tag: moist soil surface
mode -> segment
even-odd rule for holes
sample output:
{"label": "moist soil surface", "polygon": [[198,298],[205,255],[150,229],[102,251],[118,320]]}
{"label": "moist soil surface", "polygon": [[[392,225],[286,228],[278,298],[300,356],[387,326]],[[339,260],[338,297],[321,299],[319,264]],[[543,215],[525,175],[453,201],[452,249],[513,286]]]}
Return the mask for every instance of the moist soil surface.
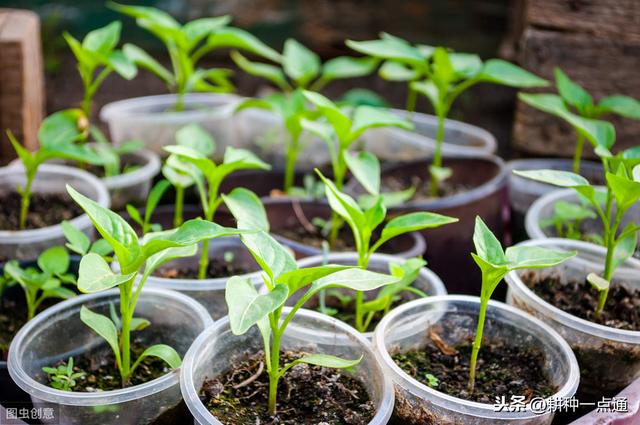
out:
{"label": "moist soil surface", "polygon": [[[308,424],[353,425],[367,424],[375,414],[375,409],[364,385],[347,371],[303,364],[298,365],[289,370],[279,381],[277,412],[275,417],[270,416],[267,411],[269,381],[264,361],[264,353],[260,352],[233,363],[230,371],[214,379],[205,379],[200,392],[200,397],[203,403],[218,420],[225,424],[239,425],[270,424],[289,425]],[[303,352],[287,352],[281,354],[281,363],[288,363],[302,356]]]}
{"label": "moist soil surface", "polygon": [[[430,180],[424,180],[419,176],[413,175],[408,183],[406,179],[402,179],[394,176],[383,176],[381,183],[381,192],[392,192],[405,190],[409,187],[415,187],[415,192],[409,201],[426,201],[435,199],[430,194]],[[439,183],[438,194],[438,198],[451,196],[472,190],[475,186],[462,183],[458,183],[449,179]]]}
{"label": "moist soil surface", "polygon": [[[206,279],[211,279],[245,274],[252,271],[242,265],[235,264],[231,262],[222,261],[217,259],[210,259],[207,271]],[[198,279],[198,266],[197,264],[192,267],[159,267],[153,274],[153,276],[172,279]]]}
{"label": "moist soil surface", "polygon": [[[72,219],[82,214],[82,210],[68,195],[59,193],[34,193],[31,198],[25,229],[36,229],[56,225],[62,221]],[[8,193],[0,194],[0,230],[10,230],[14,231],[19,230],[19,224],[21,197],[17,192],[10,192]]]}
{"label": "moist soil surface", "polygon": [[587,281],[571,281],[566,284],[562,284],[558,275],[541,276],[533,272],[527,272],[521,276],[524,283],[533,290],[535,294],[539,296],[547,302],[568,313],[595,323],[619,329],[636,331],[640,331],[640,290],[629,290],[623,286],[615,283],[611,285],[605,306],[599,318],[595,320],[594,315],[598,302],[598,291]]}
{"label": "moist soil surface", "polygon": [[456,346],[450,346],[432,331],[429,341],[423,349],[404,352],[391,355],[396,364],[414,379],[443,393],[466,400],[488,404],[494,404],[497,396],[506,396],[507,401],[512,396],[524,396],[526,401],[536,397],[547,397],[555,393],[556,389],[547,376],[543,375],[545,361],[541,352],[513,345],[506,345],[502,342],[484,341],[479,354],[476,371],[475,387],[473,393],[468,392],[469,366],[472,347],[472,340]]}
{"label": "moist soil surface", "polygon": [[27,322],[27,309],[24,303],[15,301],[10,299],[2,298],[0,302],[0,361],[6,361],[8,353],[9,346],[12,340],[21,327]]}

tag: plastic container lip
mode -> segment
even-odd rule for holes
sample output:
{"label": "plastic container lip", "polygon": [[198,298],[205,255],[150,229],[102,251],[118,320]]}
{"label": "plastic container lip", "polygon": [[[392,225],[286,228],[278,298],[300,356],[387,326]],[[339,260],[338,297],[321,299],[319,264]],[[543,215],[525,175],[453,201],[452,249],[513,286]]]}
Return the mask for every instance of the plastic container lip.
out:
{"label": "plastic container lip", "polygon": [[[401,377],[410,392],[422,397],[428,396],[428,400],[441,407],[460,413],[488,419],[527,419],[539,416],[529,410],[522,412],[496,412],[493,405],[464,400],[445,394],[420,383],[408,375],[399,367],[395,363],[386,349],[375,349],[381,363],[392,369],[393,373]],[[555,331],[549,326],[540,320],[510,305],[490,300],[489,306],[521,317],[541,328],[561,347],[562,351],[569,354],[570,370],[565,384],[554,393],[552,397],[566,397],[574,394],[578,387],[580,374],[576,358],[567,342]],[[385,333],[391,321],[413,307],[423,304],[431,304],[441,302],[458,302],[479,304],[479,298],[465,295],[442,295],[415,300],[397,307],[384,317],[378,325],[374,333],[374,347],[379,348],[385,347]]]}
{"label": "plastic container lip", "polygon": [[[640,344],[640,331],[635,331],[619,329],[614,328],[591,322],[568,313],[546,302],[539,297],[521,280],[516,271],[511,271],[505,278],[511,290],[517,290],[535,304],[536,309],[540,311],[546,316],[562,324],[575,330],[622,343]],[[578,250],[598,253],[605,257],[607,249],[587,242],[556,238],[548,238],[525,241],[519,244],[525,246],[544,246],[552,248],[564,247],[570,246]],[[631,258],[626,261],[632,264],[635,269],[640,269],[640,260]],[[636,270],[629,270],[629,272],[637,275],[640,271]]]}
{"label": "plastic container lip", "polygon": [[[107,209],[110,205],[110,196],[107,187],[100,179],[88,172],[72,167],[56,164],[42,164],[38,170],[39,172],[56,173],[85,180],[91,184],[95,189],[97,193],[97,199],[93,200]],[[4,230],[0,231],[0,239],[12,239],[17,242],[25,244],[45,238],[49,239],[63,236],[62,226],[58,224],[37,229],[33,229],[13,231]],[[92,226],[91,221],[87,214],[82,214],[68,221],[77,228],[83,229]],[[24,173],[21,163],[13,163],[6,167],[0,168],[0,176],[6,173],[17,172]]]}
{"label": "plastic container lip", "polygon": [[[194,369],[203,345],[209,341],[214,335],[228,328],[229,324],[228,316],[225,316],[207,329],[198,336],[184,357],[183,364],[181,370],[180,384],[183,396],[188,407],[197,423],[220,423],[205,407],[199,399],[198,392],[193,381]],[[301,309],[295,314],[308,317],[318,321],[328,322],[339,331],[356,340],[370,356],[376,356],[368,340],[352,328],[338,320],[322,314],[305,309]],[[394,404],[394,395],[392,379],[382,371],[382,365],[379,365],[384,388],[383,397],[379,404],[375,415],[368,425],[382,425],[387,423],[391,416]],[[290,311],[291,307],[283,307],[283,317]]]}
{"label": "plastic container lip", "polygon": [[154,178],[159,173],[161,166],[161,162],[158,156],[149,150],[145,149],[141,149],[130,154],[131,155],[140,158],[144,161],[144,165],[130,172],[114,176],[101,178],[108,189],[116,189],[130,186],[138,182],[149,180]]}
{"label": "plastic container lip", "polygon": [[[80,406],[90,406],[118,404],[146,397],[164,390],[179,383],[179,369],[173,371],[146,383],[117,390],[91,393],[79,392],[69,392],[55,389],[38,382],[29,376],[20,365],[22,361],[21,348],[15,341],[22,342],[27,336],[32,334],[33,329],[53,315],[74,306],[83,304],[87,301],[112,296],[119,296],[119,289],[77,296],[57,304],[42,312],[20,329],[10,346],[8,366],[10,375],[18,386],[33,397],[53,403]],[[192,298],[180,293],[163,289],[144,288],[142,294],[152,294],[180,301],[199,316],[205,329],[213,325],[214,321],[204,307]]]}
{"label": "plastic container lip", "polygon": [[[227,280],[231,277],[197,280],[199,279],[176,279],[157,277],[153,276],[148,279],[146,283],[150,284],[153,287],[177,291],[220,290],[225,289]],[[238,276],[256,282],[261,276],[261,271],[257,271],[241,275]]]}
{"label": "plastic container lip", "polygon": [[147,96],[125,99],[109,103],[102,108],[99,115],[101,120],[106,122],[113,119],[122,118],[143,117],[147,121],[162,121],[173,118],[182,118],[190,116],[205,116],[211,113],[212,108],[224,107],[232,103],[240,101],[242,97],[236,95],[230,94],[192,93],[187,93],[184,98],[186,103],[201,103],[211,105],[209,107],[198,110],[151,112],[146,109],[163,105],[169,106],[174,104],[176,99],[176,94],[168,94]]}

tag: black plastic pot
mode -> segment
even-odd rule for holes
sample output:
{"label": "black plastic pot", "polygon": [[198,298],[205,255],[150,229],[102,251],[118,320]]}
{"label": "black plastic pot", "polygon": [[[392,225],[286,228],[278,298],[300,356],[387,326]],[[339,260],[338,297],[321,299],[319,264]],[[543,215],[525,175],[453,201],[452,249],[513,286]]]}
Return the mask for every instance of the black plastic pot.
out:
{"label": "black plastic pot", "polygon": [[[499,239],[503,240],[509,211],[507,201],[507,176],[504,162],[498,157],[492,155],[445,157],[443,165],[452,169],[454,175],[449,179],[452,183],[467,186],[469,190],[444,197],[420,200],[411,200],[398,207],[389,208],[389,216],[418,211],[429,211],[458,218],[459,222],[433,229],[428,229],[422,232],[429,247],[424,258],[428,261],[428,266],[442,278],[449,293],[479,294],[481,285],[480,272],[470,254],[475,249],[472,240],[476,215],[480,216]],[[411,187],[416,178],[428,182],[430,158],[387,167],[382,173],[382,179],[392,177],[404,183],[405,188]],[[346,189],[355,194],[363,193],[363,188],[352,178]],[[503,299],[506,289],[499,288],[502,292],[494,296]]]}
{"label": "black plastic pot", "polygon": [[[278,234],[279,230],[300,228],[304,219],[310,221],[316,217],[326,220],[330,219],[332,210],[327,202],[295,199],[289,198],[275,198],[271,197],[262,199],[269,221],[271,232],[275,239],[295,252],[296,258],[300,258],[322,254],[322,249],[287,238]],[[423,255],[426,250],[426,244],[424,239],[419,233],[413,232],[396,237],[382,246],[379,252],[388,254],[392,254],[402,258],[410,258]]]}

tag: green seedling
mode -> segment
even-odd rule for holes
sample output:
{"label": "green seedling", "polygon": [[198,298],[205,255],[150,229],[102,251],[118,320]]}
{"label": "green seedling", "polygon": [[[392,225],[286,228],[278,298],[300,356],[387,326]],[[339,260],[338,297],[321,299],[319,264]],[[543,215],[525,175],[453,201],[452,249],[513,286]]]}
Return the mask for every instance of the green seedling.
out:
{"label": "green seedling", "polygon": [[90,147],[101,159],[102,163],[100,164],[104,171],[104,177],[111,177],[133,171],[140,166],[135,165],[123,165],[122,157],[140,150],[144,146],[144,142],[137,140],[133,140],[125,142],[117,146],[109,142],[105,135],[97,127],[91,124],[90,129],[90,133],[94,142]]}
{"label": "green seedling", "polygon": [[[190,177],[195,183],[201,202],[205,220],[212,221],[216,211],[222,201],[219,191],[220,185],[226,176],[236,171],[246,169],[270,169],[270,166],[261,160],[251,152],[247,150],[234,148],[230,146],[226,148],[222,164],[216,164],[210,157],[215,150],[215,143],[212,137],[200,127],[194,124],[180,129],[176,135],[178,145],[167,146],[163,148],[178,160],[171,163],[181,173]],[[199,279],[205,279],[209,262],[208,241],[204,239],[199,265]]]}
{"label": "green seedling", "polygon": [[507,61],[496,59],[490,59],[484,62],[475,54],[453,52],[443,47],[436,47],[419,44],[413,45],[405,40],[382,32],[379,39],[367,41],[346,41],[349,47],[361,53],[384,61],[379,70],[379,75],[386,80],[405,82],[408,87],[408,92],[406,109],[410,112],[414,112],[418,93],[424,95],[430,102],[437,117],[436,145],[430,170],[431,177],[430,186],[430,196],[437,197],[440,183],[451,176],[451,170],[442,166],[442,144],[444,139],[445,121],[455,100],[466,90],[479,83],[490,83],[519,88],[526,88],[547,86],[548,82]]}
{"label": "green seedling", "polygon": [[171,184],[168,180],[163,179],[159,181],[152,188],[149,193],[145,207],[144,216],[141,215],[136,207],[130,204],[126,204],[126,209],[131,219],[137,223],[140,227],[143,235],[151,231],[156,232],[162,230],[160,224],[150,222],[152,215],[162,198],[162,197]]}
{"label": "green seedling", "polygon": [[47,249],[37,259],[37,267],[28,267],[24,268],[15,260],[8,261],[4,266],[4,278],[17,283],[24,291],[27,308],[27,320],[31,320],[35,315],[42,302],[48,299],[67,299],[75,296],[75,292],[64,286],[76,283],[75,275],[69,272],[70,258],[65,248],[60,246]]}
{"label": "green seedling", "polygon": [[429,373],[428,372],[425,376],[426,380],[427,378],[427,383],[429,387],[433,388],[437,388],[439,384],[439,382],[438,378],[433,375]]}
{"label": "green seedling", "polygon": [[277,62],[281,59],[278,53],[247,32],[240,29],[227,26],[231,20],[230,16],[212,17],[197,19],[182,25],[170,15],[159,9],[151,7],[125,5],[109,2],[108,6],[116,11],[135,18],[138,26],[147,30],[161,41],[165,46],[171,61],[172,70],[167,69],[141,48],[131,44],[125,44],[123,50],[126,56],[137,65],[153,73],[167,85],[168,89],[177,95],[175,111],[184,111],[184,97],[186,93],[197,92],[207,92],[222,93],[234,91],[234,87],[230,80],[231,70],[220,68],[203,69],[197,66],[202,57],[216,49],[227,47],[241,49]]}
{"label": "green seedling", "polygon": [[541,227],[553,227],[558,237],[577,240],[582,239],[582,234],[580,229],[582,221],[586,219],[593,219],[597,218],[596,214],[592,209],[585,205],[563,201],[559,201],[554,204],[554,214],[549,218],[540,222]]}
{"label": "green seedling", "polygon": [[82,256],[83,256],[89,253],[94,253],[100,255],[107,261],[111,261],[112,248],[106,240],[101,238],[92,243],[90,239],[86,234],[75,227],[69,222],[65,220],[61,223],[64,235],[67,241],[65,245],[70,251]]}
{"label": "green seedling", "polygon": [[507,248],[505,252],[498,240],[480,217],[476,217],[473,239],[476,252],[471,254],[474,260],[481,270],[482,278],[479,313],[477,327],[472,349],[468,387],[470,392],[474,391],[477,361],[482,342],[485,319],[488,303],[494,291],[507,273],[519,269],[544,268],[557,265],[576,255],[576,252],[557,251],[539,247],[525,246],[515,246]]}
{"label": "green seedling", "polygon": [[43,367],[42,369],[49,377],[51,387],[64,391],[70,391],[76,386],[77,380],[85,376],[86,372],[74,372],[74,366],[73,357],[69,357],[67,363],[59,365],[57,368],[47,367]]}
{"label": "green seedling", "polygon": [[[326,196],[333,211],[337,214],[347,223],[351,230],[358,255],[358,266],[365,270],[368,266],[371,256],[383,245],[394,238],[407,233],[437,227],[458,221],[457,219],[429,212],[416,212],[398,216],[388,221],[383,227],[379,238],[373,243],[372,238],[374,232],[386,219],[387,210],[384,205],[382,196],[371,208],[363,210],[352,197],[340,191],[333,182],[324,177],[320,171],[316,171],[325,185]],[[365,302],[363,291],[356,292],[355,299],[355,328],[361,332],[366,332],[375,314],[380,311],[384,312],[388,311],[396,296],[403,291],[416,289],[411,287],[420,270],[426,263],[422,259],[416,258],[403,263],[392,265],[390,272],[401,279],[396,284],[385,287],[373,300]]]}
{"label": "green seedling", "polygon": [[[397,282],[396,278],[349,266],[329,265],[302,269],[298,267],[291,253],[267,233],[269,226],[264,208],[254,193],[242,188],[236,188],[228,195],[224,196],[225,203],[237,220],[239,229],[245,229],[254,231],[241,234],[241,240],[263,270],[262,276],[268,292],[260,295],[249,279],[235,276],[227,281],[225,297],[229,311],[229,320],[231,331],[236,335],[243,335],[255,324],[263,337],[265,359],[269,380],[268,412],[272,415],[276,414],[278,382],[285,373],[297,364],[304,363],[333,368],[349,368],[358,364],[361,359],[346,359],[324,354],[309,354],[281,367],[280,362],[281,339],[288,325],[305,302],[323,290],[331,288],[345,288],[362,291],[374,289]],[[285,315],[282,308],[287,300],[299,290],[303,290],[304,294]]]}
{"label": "green seedling", "polygon": [[149,325],[149,321],[134,316],[137,303],[143,287],[147,279],[157,267],[172,259],[196,255],[198,243],[204,240],[239,234],[238,230],[223,227],[205,220],[189,220],[178,228],[161,232],[147,233],[141,241],[133,229],[122,217],[79,193],[71,187],[67,186],[69,194],[87,214],[102,237],[109,243],[119,263],[119,272],[114,272],[102,256],[92,252],[85,254],[81,259],[77,284],[78,289],[84,293],[94,293],[118,287],[120,295],[119,305],[120,317],[111,318],[95,312],[84,306],[80,310],[80,320],[106,341],[113,351],[120,374],[123,387],[129,383],[131,376],[144,358],[151,356],[160,358],[174,369],[180,366],[181,360],[177,352],[168,345],[160,344],[146,348],[132,364],[131,354],[131,332],[143,329]]}
{"label": "green seedling", "polygon": [[[619,95],[605,96],[596,103],[591,94],[565,74],[560,68],[555,68],[554,72],[555,76],[556,87],[558,94],[530,94],[520,93],[519,98],[530,106],[558,117],[570,124],[575,129],[577,138],[574,151],[573,166],[573,173],[580,174],[580,163],[585,139],[589,140],[595,147],[602,145],[610,149],[612,142],[611,135],[613,131],[613,125],[604,121],[594,121],[604,115],[612,114],[631,119],[640,120],[640,101],[627,96]],[[588,127],[598,127],[598,132],[588,131]]]}

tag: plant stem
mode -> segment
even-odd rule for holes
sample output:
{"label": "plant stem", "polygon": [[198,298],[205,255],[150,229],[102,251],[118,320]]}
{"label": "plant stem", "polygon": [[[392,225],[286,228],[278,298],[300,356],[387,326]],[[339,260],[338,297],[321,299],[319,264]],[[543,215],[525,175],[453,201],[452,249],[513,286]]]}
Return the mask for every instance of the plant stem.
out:
{"label": "plant stem", "polygon": [[271,318],[271,324],[273,337],[271,351],[270,355],[271,355],[270,361],[271,365],[269,372],[269,389],[268,410],[270,415],[273,416],[276,414],[277,390],[278,389],[279,373],[280,340],[281,336],[280,330],[278,328],[278,317],[279,315],[274,312]]}
{"label": "plant stem", "polygon": [[472,348],[472,352],[469,369],[470,368],[469,376],[468,391],[472,394],[474,390],[476,371],[476,365],[482,342],[484,325],[487,307],[488,305],[489,297],[481,297],[477,328]]}
{"label": "plant stem", "polygon": [[129,302],[129,290],[133,282],[120,285],[120,302],[121,320],[122,326],[120,336],[122,355],[121,378],[123,387],[127,384],[130,378],[130,366],[131,362],[130,343],[130,324],[131,318]]}
{"label": "plant stem", "polygon": [[19,229],[24,231],[26,224],[30,203],[31,197],[31,192],[32,186],[35,178],[36,172],[36,168],[26,170],[26,176],[27,180],[26,184],[24,188],[21,192],[21,204],[19,222]]}
{"label": "plant stem", "polygon": [[202,244],[202,250],[199,263],[198,279],[201,280],[205,279],[207,275],[208,263],[209,263],[208,252],[209,240],[205,239]]}
{"label": "plant stem", "polygon": [[[431,166],[441,168],[442,164],[442,146],[444,135],[445,123],[445,119],[446,113],[442,108],[438,108],[437,119],[437,124],[436,145],[433,160]],[[431,197],[438,197],[438,190],[439,182],[435,174],[431,171],[430,192]]]}
{"label": "plant stem", "polygon": [[573,172],[579,175],[580,171],[580,166],[584,143],[585,139],[582,134],[578,133],[574,155],[573,162]]}
{"label": "plant stem", "polygon": [[[603,278],[609,282],[611,282],[614,270],[613,265],[613,257],[615,252],[616,242],[616,234],[624,213],[619,207],[616,212],[613,224],[606,234],[606,243],[607,251],[605,259],[605,267],[603,275]],[[607,300],[609,291],[609,286],[606,289],[599,291],[598,304],[594,314],[594,319],[599,319]],[[610,208],[608,208],[609,212]]]}
{"label": "plant stem", "polygon": [[184,193],[184,188],[180,186],[176,186],[175,189],[176,192],[175,205],[173,224],[174,227],[179,227],[183,222],[183,215]]}
{"label": "plant stem", "polygon": [[[347,150],[341,147],[338,150],[338,154],[335,163],[333,164],[334,180],[334,184],[339,191],[342,191],[346,172],[346,164],[344,156]],[[332,211],[331,220],[331,228],[328,241],[331,247],[334,247],[336,242],[341,225],[341,220],[339,215],[334,211]],[[344,145],[341,142],[340,146]]]}
{"label": "plant stem", "polygon": [[417,92],[411,88],[409,84],[407,95],[406,103],[405,108],[407,112],[409,112],[410,117],[412,117],[414,112],[415,112],[417,100]]}
{"label": "plant stem", "polygon": [[298,145],[300,134],[299,133],[295,134],[291,134],[291,142],[289,148],[286,153],[285,175],[283,191],[288,194],[294,183],[296,161],[298,156],[298,151],[299,147]]}

